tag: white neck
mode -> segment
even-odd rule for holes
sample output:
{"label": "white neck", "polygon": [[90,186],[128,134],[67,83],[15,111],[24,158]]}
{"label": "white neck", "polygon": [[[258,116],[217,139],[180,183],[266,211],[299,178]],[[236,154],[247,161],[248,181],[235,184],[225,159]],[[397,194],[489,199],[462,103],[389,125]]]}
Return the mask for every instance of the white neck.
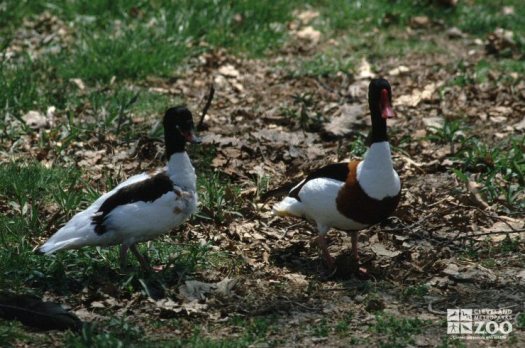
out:
{"label": "white neck", "polygon": [[388,141],[373,143],[365,154],[363,162],[363,166],[368,169],[379,170],[387,170],[393,168],[393,164],[391,158],[391,153],[390,146]]}
{"label": "white neck", "polygon": [[185,152],[179,152],[172,154],[168,162],[167,169],[168,174],[171,180],[178,186],[182,188],[187,190],[196,191],[196,179],[195,170],[191,163],[190,159],[187,153]]}
{"label": "white neck", "polygon": [[371,197],[379,200],[388,196],[391,197],[397,195],[400,189],[400,181],[398,176],[393,167],[389,143],[386,141],[372,144],[367,152],[363,161],[358,165],[357,172],[357,180],[365,192]]}

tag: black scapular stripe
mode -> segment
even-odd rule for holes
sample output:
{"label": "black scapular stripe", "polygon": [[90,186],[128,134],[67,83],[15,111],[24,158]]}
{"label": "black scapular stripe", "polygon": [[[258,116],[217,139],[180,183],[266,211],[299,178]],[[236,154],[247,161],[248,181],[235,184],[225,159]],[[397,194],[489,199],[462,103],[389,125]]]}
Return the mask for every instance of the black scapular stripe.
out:
{"label": "black scapular stripe", "polygon": [[303,186],[309,181],[318,178],[327,178],[345,182],[349,173],[348,162],[343,162],[341,163],[330,164],[324,167],[320,168],[309,174],[302,184],[291,190],[288,195],[300,201],[299,193]]}
{"label": "black scapular stripe", "polygon": [[94,231],[99,235],[104,234],[107,230],[104,223],[107,216],[112,210],[119,206],[139,201],[148,202],[154,201],[166,193],[174,190],[173,184],[167,174],[163,172],[155,175],[147,179],[124,187],[120,189],[103,203],[97,212],[93,215],[92,220],[95,225]]}

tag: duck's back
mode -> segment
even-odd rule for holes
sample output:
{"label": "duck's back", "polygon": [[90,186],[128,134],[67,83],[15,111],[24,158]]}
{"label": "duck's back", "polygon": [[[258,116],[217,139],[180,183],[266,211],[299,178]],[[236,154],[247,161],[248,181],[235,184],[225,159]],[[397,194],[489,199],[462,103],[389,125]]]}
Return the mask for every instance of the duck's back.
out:
{"label": "duck's back", "polygon": [[152,175],[143,173],[134,176],[125,181],[109,192],[101,196],[88,208],[78,213],[64,226],[55,233],[38,251],[49,254],[62,249],[71,249],[96,245],[105,246],[136,241],[142,241],[151,239],[182,223],[195,211],[197,198],[195,192],[186,192],[174,185],[164,172]]}

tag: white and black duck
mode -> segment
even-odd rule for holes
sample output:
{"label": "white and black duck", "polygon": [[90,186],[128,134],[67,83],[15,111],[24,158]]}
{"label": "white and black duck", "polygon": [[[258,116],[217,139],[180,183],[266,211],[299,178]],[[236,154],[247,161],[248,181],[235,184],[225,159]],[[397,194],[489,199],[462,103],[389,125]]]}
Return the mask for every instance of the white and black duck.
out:
{"label": "white and black duck", "polygon": [[194,143],[200,142],[194,133],[194,125],[191,112],[185,107],[180,106],[167,109],[163,119],[166,152],[168,160],[167,167],[155,173],[144,173],[133,176],[109,192],[104,194],[85,210],[78,213],[49,239],[45,244],[38,248],[38,252],[48,254],[67,249],[76,249],[86,246],[103,246],[120,245],[120,266],[125,269],[128,249],[132,251],[144,269],[150,269],[148,258],[139,253],[136,247],[137,243],[148,241],[168,232],[183,223],[195,212],[197,205],[196,174],[185,148],[187,142]]}
{"label": "white and black duck", "polygon": [[373,79],[369,86],[368,98],[371,115],[372,127],[369,140],[371,144],[362,161],[356,160],[340,163],[331,164],[314,171],[294,187],[285,198],[274,207],[273,212],[279,216],[290,216],[303,217],[316,223],[319,235],[315,241],[321,249],[323,258],[329,267],[334,268],[335,262],[328,250],[328,246],[325,236],[330,228],[334,228],[351,232],[352,246],[352,254],[355,261],[355,271],[362,273],[367,271],[358,267],[358,231],[380,222],[392,214],[400,201],[401,184],[399,177],[393,166],[390,147],[387,135],[387,119],[393,117],[391,85],[385,79]]}

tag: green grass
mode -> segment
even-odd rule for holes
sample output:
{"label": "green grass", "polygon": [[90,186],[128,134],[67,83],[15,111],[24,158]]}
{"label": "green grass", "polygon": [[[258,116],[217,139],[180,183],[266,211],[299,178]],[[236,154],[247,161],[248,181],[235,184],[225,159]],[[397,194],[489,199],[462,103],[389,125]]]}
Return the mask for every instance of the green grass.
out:
{"label": "green grass", "polygon": [[452,336],[448,335],[443,337],[438,347],[439,348],[450,348],[448,347],[462,348],[466,347],[465,341],[458,338],[450,337]]}
{"label": "green grass", "polygon": [[[492,31],[497,27],[520,32],[525,26],[525,13],[520,0],[509,0],[502,2],[487,0],[480,0],[473,2],[461,0],[455,8],[448,8],[433,2],[431,3],[425,0],[410,0],[396,1],[382,0],[363,2],[322,0],[312,2],[318,4],[322,4],[321,11],[325,14],[330,27],[335,30],[345,31],[357,23],[366,30],[376,26],[385,27],[409,24],[411,17],[424,15],[435,21],[439,19],[450,25],[456,25],[461,29],[470,33],[481,35]],[[502,12],[502,6],[514,6],[515,15],[505,16]]]}
{"label": "green grass", "polygon": [[334,328],[335,331],[338,335],[343,337],[347,335],[349,330],[349,324],[346,320],[342,320],[338,322],[337,323]]}
{"label": "green grass", "polygon": [[74,25],[71,29],[74,38],[67,48],[60,53],[43,58],[59,79],[80,78],[90,83],[107,82],[114,76],[117,80],[143,78],[149,75],[171,76],[178,70],[185,59],[210,48],[219,47],[230,48],[237,52],[260,55],[281,44],[286,36],[285,23],[291,19],[291,12],[299,1],[280,1],[271,6],[254,0],[248,0],[232,2],[227,0],[171,1],[142,2],[135,6],[125,2],[94,1],[91,5],[80,1],[43,1],[10,3],[7,10],[0,12],[0,20],[10,24],[3,32],[7,38],[6,47],[24,18],[33,18],[45,10]]}
{"label": "green grass", "polygon": [[338,50],[334,50],[333,54],[329,50],[317,54],[312,57],[306,58],[301,60],[298,67],[289,67],[288,70],[290,75],[294,77],[307,76],[329,76],[334,75],[339,72],[342,72],[347,74],[352,71],[357,63],[356,57],[352,56],[345,56]]}
{"label": "green grass", "polygon": [[[23,291],[29,290],[38,294],[50,289],[64,294],[73,293],[81,289],[94,279],[101,282],[115,282],[116,286],[129,293],[144,290],[142,282],[152,280],[150,275],[139,272],[131,276],[118,274],[118,248],[86,248],[76,251],[60,252],[51,256],[43,256],[32,253],[32,249],[77,212],[91,203],[91,196],[97,192],[90,193],[79,178],[80,174],[76,169],[46,168],[38,164],[23,164],[11,163],[0,168],[0,197],[5,204],[1,206],[0,223],[0,287]],[[179,278],[177,272],[192,273],[198,268],[223,267],[233,262],[225,255],[209,251],[208,246],[197,243],[179,243],[175,240],[155,240],[147,251],[144,245],[139,247],[150,254],[153,262],[165,265],[166,269],[154,279],[169,285],[177,282]],[[137,270],[139,265],[132,256],[128,259]],[[54,218],[50,220],[51,214]]]}
{"label": "green grass", "polygon": [[[381,58],[405,56],[410,53],[426,54],[437,53],[446,53],[440,44],[427,39],[421,39],[421,34],[407,35],[405,28],[414,16],[427,16],[431,22],[441,22],[448,28],[456,26],[465,32],[483,38],[498,27],[514,31],[518,51],[524,54],[525,11],[519,0],[501,2],[486,0],[472,2],[462,1],[454,8],[447,8],[425,0],[406,0],[400,1],[380,0],[363,2],[357,1],[334,1],[320,0],[309,2],[312,7],[320,11],[321,16],[313,22],[314,26],[330,36],[336,37],[337,46],[329,45],[311,57],[299,59],[299,66],[289,69],[292,76],[330,76],[340,72],[347,73],[354,72],[361,58],[366,57],[373,63]],[[523,61],[508,59],[491,61],[491,67],[503,72],[523,72],[525,65]],[[515,15],[503,15],[502,6],[514,6]],[[435,26],[429,26],[428,30],[435,30]]]}
{"label": "green grass", "polygon": [[310,93],[299,93],[292,96],[290,103],[286,103],[280,107],[280,111],[288,120],[293,128],[298,128],[310,132],[315,132],[320,130],[325,119],[318,109],[319,102],[316,96]]}
{"label": "green grass", "polygon": [[429,289],[429,287],[425,284],[420,284],[416,285],[413,285],[409,286],[404,289],[403,290],[401,295],[402,299],[407,300],[411,300],[415,298],[423,299],[422,298],[428,293]]}
{"label": "green grass", "polygon": [[201,175],[198,180],[201,188],[199,195],[200,200],[202,205],[201,210],[197,215],[205,220],[211,220],[219,224],[230,221],[236,216],[243,216],[239,213],[242,203],[240,196],[240,189],[237,185],[233,184],[226,178],[222,175],[218,173],[213,173],[209,175]]}
{"label": "green grass", "polygon": [[326,319],[324,318],[318,322],[314,323],[311,328],[311,332],[314,337],[327,337],[329,334],[331,329]]}
{"label": "green grass", "polygon": [[442,144],[448,144],[450,147],[450,152],[453,156],[455,153],[456,144],[462,140],[464,140],[463,130],[465,130],[465,126],[460,119],[451,120],[445,119],[443,126],[439,127],[435,127],[433,126],[429,127],[432,132],[426,137],[431,141]]}
{"label": "green grass", "polygon": [[[58,0],[50,1],[27,1],[7,2],[0,14],[0,21],[6,24],[0,31],[5,41],[0,47],[8,47],[16,31],[26,18],[34,19],[45,10],[70,24],[72,39],[61,52],[32,58],[25,54],[3,63],[0,68],[0,87],[4,92],[0,97],[0,132],[5,133],[9,122],[31,109],[45,111],[46,106],[53,105],[64,114],[75,116],[77,110],[83,109],[95,98],[107,98],[110,105],[120,103],[112,100],[119,97],[90,91],[116,77],[115,90],[120,90],[131,80],[143,79],[148,76],[173,77],[189,58],[206,50],[223,47],[234,53],[257,55],[273,52],[287,40],[286,24],[293,19],[292,10],[305,7],[305,3],[297,1],[277,1],[270,6],[255,0],[233,2],[222,0],[140,2],[134,5],[123,1],[112,2],[101,0],[90,2]],[[298,67],[290,70],[295,75],[325,76],[354,69],[360,57],[367,56],[373,60],[386,55],[403,55],[410,51],[426,52],[438,46],[426,40],[401,35],[412,16],[422,15],[451,24],[457,24],[465,30],[481,35],[499,26],[521,33],[525,26],[523,8],[518,6],[519,0],[507,1],[506,5],[514,5],[516,15],[503,17],[499,5],[487,0],[473,3],[461,2],[456,9],[448,9],[419,0],[393,2],[386,0],[364,2],[312,0],[306,4],[322,14],[313,24],[329,36],[337,37],[338,47],[326,48],[312,57],[301,59]],[[524,70],[523,62],[507,60],[500,63],[501,69],[519,72]],[[81,78],[86,84],[90,97],[84,96],[68,80],[72,78]],[[141,95],[142,110],[151,103]],[[369,33],[374,26],[383,29],[373,35]],[[159,111],[168,103],[160,100]]]}
{"label": "green grass", "polygon": [[26,335],[25,335],[21,324],[15,321],[6,321],[0,318],[0,341],[2,345],[7,347],[12,345],[16,340],[23,340]]}
{"label": "green grass", "polygon": [[525,210],[525,198],[521,189],[525,184],[525,136],[517,135],[511,135],[502,141],[492,144],[487,143],[487,141],[469,133],[471,132],[462,119],[446,120],[442,127],[431,127],[431,132],[426,138],[437,144],[447,144],[450,148],[450,156],[459,163],[450,170],[460,179],[465,182],[473,180],[481,184],[480,190],[490,205],[494,203],[507,212],[519,212]]}
{"label": "green grass", "polygon": [[155,346],[169,347],[173,347],[216,348],[235,348],[259,346],[272,347],[279,346],[279,341],[275,339],[268,339],[268,335],[272,334],[277,329],[272,317],[263,317],[245,318],[234,316],[228,322],[229,326],[235,333],[229,335],[225,338],[211,338],[205,337],[203,333],[205,327],[196,327],[191,337],[174,339],[166,341],[155,342]]}
{"label": "green grass", "polygon": [[430,325],[429,321],[421,320],[417,318],[400,318],[387,314],[376,315],[376,324],[371,328],[374,332],[386,337],[380,339],[379,344],[380,347],[403,347],[414,344],[414,336],[423,332],[423,327]]}
{"label": "green grass", "polygon": [[516,316],[516,327],[521,328],[519,329],[524,329],[525,327],[525,313],[521,313]]}
{"label": "green grass", "polygon": [[512,136],[499,144],[489,145],[477,138],[471,137],[464,141],[456,156],[461,162],[460,167],[453,172],[463,181],[467,181],[471,175],[474,175],[474,180],[482,184],[480,190],[489,203],[498,203],[504,210],[511,211],[525,211],[525,199],[521,189],[525,184],[525,157],[524,153],[525,145],[525,136]]}
{"label": "green grass", "polygon": [[[504,267],[508,266],[507,256],[519,254],[522,252],[523,243],[523,239],[514,235],[512,239],[508,234],[503,240],[496,242],[487,237],[486,239],[480,242],[476,242],[472,241],[467,244],[461,253],[459,258],[472,262],[478,262],[484,267],[496,270],[496,271]],[[525,260],[521,257],[514,261],[518,264],[525,265]]]}
{"label": "green grass", "polygon": [[131,344],[138,344],[143,339],[143,330],[139,327],[132,325],[124,319],[113,318],[105,322],[93,324],[84,324],[81,333],[77,335],[72,333],[68,334],[65,339],[65,343],[67,347],[78,348],[100,348],[125,347]]}

